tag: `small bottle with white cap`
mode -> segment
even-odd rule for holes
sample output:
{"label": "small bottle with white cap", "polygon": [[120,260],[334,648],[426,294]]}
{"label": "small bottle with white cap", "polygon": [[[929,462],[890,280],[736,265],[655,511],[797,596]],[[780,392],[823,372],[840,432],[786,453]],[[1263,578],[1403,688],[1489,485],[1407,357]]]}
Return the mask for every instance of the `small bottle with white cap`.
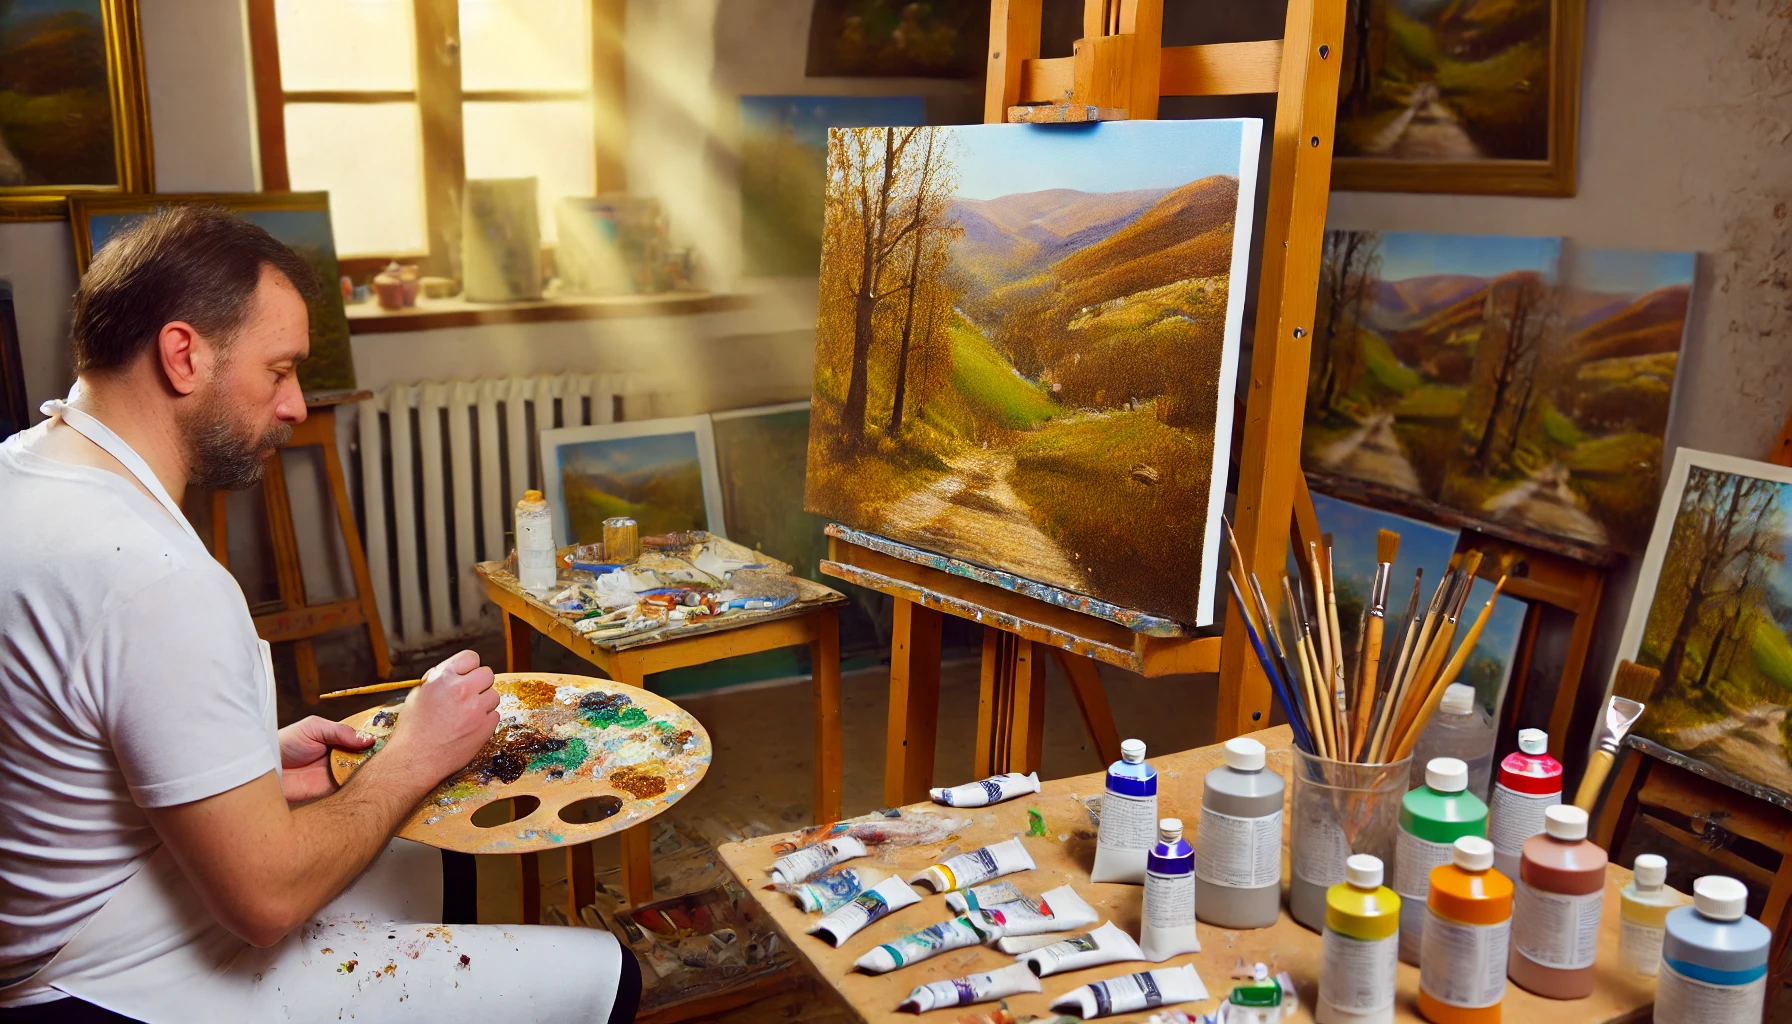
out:
{"label": "small bottle with white cap", "polygon": [[1420,964],[1419,1014],[1436,1024],[1499,1024],[1505,987],[1514,884],[1493,868],[1493,846],[1488,840],[1465,835],[1452,846],[1453,861],[1432,871]]}
{"label": "small bottle with white cap", "polygon": [[1762,1020],[1772,931],[1746,914],[1747,889],[1734,877],[1702,876],[1693,885],[1693,905],[1676,908],[1667,914],[1654,1013],[1656,1024],[1704,1024],[1708,1022],[1752,1022]]}
{"label": "small bottle with white cap", "polygon": [[1413,765],[1425,765],[1435,757],[1453,757],[1464,761],[1468,768],[1468,790],[1484,801],[1489,798],[1489,788],[1493,774],[1497,727],[1490,711],[1481,704],[1474,686],[1464,683],[1453,683],[1448,685],[1436,711],[1420,735],[1413,749]]}
{"label": "small bottle with white cap", "polygon": [[1157,771],[1145,761],[1146,745],[1139,739],[1125,739],[1121,745],[1122,759],[1109,765],[1098,827],[1096,856],[1091,873],[1091,881],[1144,884],[1147,856],[1158,835],[1157,792]]}
{"label": "small bottle with white cap", "polygon": [[1326,919],[1322,935],[1322,959],[1315,1019],[1319,1024],[1390,1024],[1394,1019],[1401,898],[1383,884],[1383,863],[1373,855],[1355,854],[1346,859],[1346,881],[1328,889]]}
{"label": "small bottle with white cap", "polygon": [[1679,894],[1665,886],[1667,860],[1657,854],[1641,854],[1634,860],[1632,881],[1621,889],[1620,916],[1619,959],[1629,969],[1643,975],[1656,975],[1659,967],[1667,913],[1683,903]]}
{"label": "small bottle with white cap", "polygon": [[1514,879],[1518,874],[1521,849],[1526,840],[1544,831],[1546,808],[1563,803],[1563,767],[1548,751],[1548,736],[1542,729],[1523,729],[1518,732],[1518,749],[1502,759],[1489,802],[1488,836],[1495,846],[1495,868]]}
{"label": "small bottle with white cap", "polygon": [[1204,779],[1195,868],[1197,917],[1206,923],[1229,928],[1262,928],[1274,925],[1280,917],[1284,782],[1279,773],[1266,769],[1265,746],[1253,739],[1241,737],[1228,740],[1223,747],[1224,765],[1208,772]]}
{"label": "small bottle with white cap", "polygon": [[1148,855],[1141,914],[1140,947],[1146,960],[1160,962],[1185,953],[1199,952],[1201,948],[1196,931],[1195,852],[1183,838],[1183,823],[1178,818],[1162,818],[1157,841]]}
{"label": "small bottle with white cap", "polygon": [[1408,792],[1402,799],[1396,843],[1393,889],[1402,897],[1400,960],[1418,965],[1424,927],[1430,875],[1434,868],[1452,862],[1452,843],[1464,836],[1487,837],[1487,807],[1477,796],[1467,791],[1467,766],[1461,759],[1440,756],[1425,764],[1425,784]]}
{"label": "small bottle with white cap", "polygon": [[1515,887],[1511,950],[1508,966],[1508,977],[1519,986],[1549,999],[1580,999],[1593,993],[1598,933],[1603,904],[1607,857],[1604,850],[1587,839],[1588,815],[1570,804],[1547,808],[1544,834],[1527,839],[1522,848],[1519,878]]}

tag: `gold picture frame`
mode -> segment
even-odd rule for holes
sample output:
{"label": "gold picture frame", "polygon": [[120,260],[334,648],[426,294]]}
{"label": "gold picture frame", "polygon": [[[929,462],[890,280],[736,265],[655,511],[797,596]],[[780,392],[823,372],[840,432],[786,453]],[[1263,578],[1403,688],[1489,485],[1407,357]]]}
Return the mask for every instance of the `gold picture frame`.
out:
{"label": "gold picture frame", "polygon": [[[116,179],[111,183],[89,184],[36,183],[0,185],[0,221],[61,220],[68,215],[68,199],[79,196],[98,197],[153,192],[153,158],[139,16],[139,0],[68,0],[66,12],[39,17],[82,18],[84,8],[99,11],[105,63],[105,91],[110,107],[111,147]],[[7,156],[23,176],[29,174],[28,157],[21,157],[8,151]],[[75,25],[76,41],[65,46],[83,45],[78,36],[87,26]],[[94,90],[75,82],[69,93]],[[4,125],[0,125],[0,148],[5,148]]]}
{"label": "gold picture frame", "polygon": [[[1573,197],[1577,186],[1577,148],[1582,57],[1587,0],[1550,0],[1546,39],[1549,95],[1539,108],[1549,120],[1541,133],[1548,152],[1541,158],[1437,158],[1334,155],[1331,184],[1335,191],[1381,191]],[[1381,16],[1399,0],[1352,0],[1340,87],[1337,154],[1348,154],[1353,147],[1353,121],[1373,122],[1390,114],[1387,108],[1352,115],[1352,96],[1363,84],[1352,79],[1355,63],[1365,47],[1358,38],[1374,16]],[[1449,117],[1447,87],[1426,79],[1411,84],[1412,110],[1418,112],[1429,91],[1422,115],[1434,123]],[[1392,33],[1383,25],[1370,32],[1370,76],[1379,75],[1381,68],[1375,61],[1377,47],[1385,55]]]}

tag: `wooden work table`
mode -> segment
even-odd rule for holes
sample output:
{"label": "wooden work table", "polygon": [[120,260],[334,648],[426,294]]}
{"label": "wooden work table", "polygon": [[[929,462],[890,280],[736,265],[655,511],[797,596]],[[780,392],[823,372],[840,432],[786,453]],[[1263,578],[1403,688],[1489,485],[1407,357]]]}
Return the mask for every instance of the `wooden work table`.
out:
{"label": "wooden work table", "polygon": [[[1042,812],[1047,836],[1024,838],[1037,869],[1007,878],[1032,895],[1069,883],[1106,919],[1138,937],[1142,887],[1088,881],[1095,848],[1095,826],[1083,800],[1104,790],[1100,773],[1045,782],[1040,794],[987,808],[965,810],[918,803],[911,808],[972,819],[972,823],[942,844],[895,849],[856,863],[909,876],[947,856],[1028,832],[1028,808]],[[722,859],[823,982],[837,991],[863,1021],[914,1021],[894,1007],[917,985],[1009,965],[1013,958],[987,947],[957,950],[882,976],[854,972],[851,964],[872,947],[953,916],[941,896],[930,896],[873,924],[836,949],[806,932],[820,917],[803,914],[790,897],[766,890],[774,846],[790,836],[767,836],[721,847]],[[1297,981],[1303,1008],[1298,1020],[1311,1020],[1320,961],[1321,937],[1296,923],[1284,912],[1278,924],[1266,929],[1239,931],[1198,924],[1203,951],[1159,964],[1121,963],[1043,978],[1043,993],[1011,997],[1006,1002],[1017,1018],[1049,1014],[1049,1001],[1088,982],[1160,966],[1194,963],[1212,999],[1179,1006],[1190,1014],[1211,1013],[1236,982],[1230,977],[1236,962],[1265,962],[1273,972],[1286,971]],[[1645,1018],[1653,1005],[1655,980],[1630,974],[1618,964],[1619,892],[1632,873],[1616,866],[1609,868],[1599,942],[1597,988],[1590,998],[1567,1002],[1543,999],[1508,983],[1504,1004],[1504,1019],[1518,1023],[1554,1020],[1607,1023]],[[1218,745],[1151,758],[1159,773],[1160,815],[1182,817],[1193,841],[1205,773],[1223,763]],[[1252,734],[1269,748],[1269,766],[1288,778],[1291,760],[1289,730],[1284,726]],[[1416,1021],[1417,968],[1402,963],[1399,970],[1396,1020]],[[934,1011],[926,1016],[942,1022],[996,1006],[992,1004]],[[1115,1021],[1142,1021],[1148,1012],[1106,1018]],[[1284,830],[1284,877],[1289,868]]]}

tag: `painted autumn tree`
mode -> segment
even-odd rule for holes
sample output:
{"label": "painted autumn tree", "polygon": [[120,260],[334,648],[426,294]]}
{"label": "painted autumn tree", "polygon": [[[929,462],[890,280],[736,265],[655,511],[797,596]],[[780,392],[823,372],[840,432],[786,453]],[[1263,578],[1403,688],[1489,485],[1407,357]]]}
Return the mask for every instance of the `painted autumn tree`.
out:
{"label": "painted autumn tree", "polygon": [[1308,392],[1315,412],[1332,412],[1343,389],[1342,380],[1349,366],[1361,362],[1358,330],[1364,313],[1372,302],[1380,276],[1380,234],[1367,231],[1335,231],[1325,234],[1320,275],[1320,291],[1313,344],[1314,376]]}
{"label": "painted autumn tree", "polygon": [[1489,396],[1481,416],[1472,457],[1476,472],[1484,476],[1491,470],[1502,429],[1510,440],[1505,449],[1508,456],[1516,446],[1518,430],[1532,409],[1541,353],[1547,336],[1557,322],[1553,290],[1540,275],[1526,273],[1506,281],[1496,281],[1489,289],[1483,331],[1476,359],[1488,367],[1483,388],[1476,390]]}
{"label": "painted autumn tree", "polygon": [[1717,659],[1719,643],[1728,634],[1737,642],[1743,635],[1749,595],[1758,591],[1772,564],[1780,559],[1786,523],[1781,486],[1775,482],[1695,467],[1689,472],[1657,594],[1675,594],[1678,600],[1665,601],[1658,595],[1647,630],[1657,649],[1666,643],[1660,666],[1662,679],[1670,685],[1679,683],[1692,646],[1701,639],[1705,641],[1704,668],[1687,688],[1690,693],[1701,690],[1710,683],[1709,665]]}
{"label": "painted autumn tree", "polygon": [[[832,333],[848,337],[847,382],[841,425],[847,439],[856,444],[865,440],[871,381],[871,359],[881,323],[900,333],[896,386],[905,388],[917,308],[926,317],[929,307],[919,294],[933,285],[944,261],[928,256],[939,248],[939,235],[947,230],[946,207],[951,191],[950,165],[943,152],[944,140],[933,127],[837,130],[830,133],[823,288],[844,289],[849,302],[834,302],[825,293],[821,305],[825,322],[818,325],[825,342]],[[827,323],[829,313],[850,312],[850,323]],[[892,414],[893,427],[900,428],[900,415]]]}

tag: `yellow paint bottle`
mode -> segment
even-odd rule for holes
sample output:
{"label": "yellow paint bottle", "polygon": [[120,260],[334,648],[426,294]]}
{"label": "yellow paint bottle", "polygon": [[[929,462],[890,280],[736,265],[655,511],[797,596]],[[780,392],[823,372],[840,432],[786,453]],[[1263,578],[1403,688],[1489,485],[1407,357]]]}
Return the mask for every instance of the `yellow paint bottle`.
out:
{"label": "yellow paint bottle", "polygon": [[1401,898],[1382,884],[1384,871],[1380,858],[1357,853],[1346,860],[1346,881],[1328,889],[1318,1001],[1315,1017],[1319,1024],[1390,1024],[1394,1019],[1395,988],[1398,957],[1398,939]]}

